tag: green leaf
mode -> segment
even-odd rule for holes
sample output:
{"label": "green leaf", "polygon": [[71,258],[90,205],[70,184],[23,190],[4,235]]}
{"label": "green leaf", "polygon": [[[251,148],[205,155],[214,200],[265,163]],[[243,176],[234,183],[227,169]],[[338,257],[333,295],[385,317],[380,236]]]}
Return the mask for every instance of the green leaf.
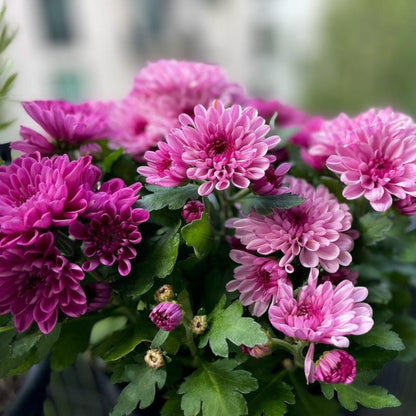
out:
{"label": "green leaf", "polygon": [[157,348],[164,344],[165,340],[166,341],[170,334],[170,331],[165,331],[160,329],[156,334],[152,341],[151,348]]}
{"label": "green leaf", "polygon": [[365,346],[365,347],[376,346],[380,347],[386,350],[401,351],[405,349],[405,347],[402,341],[397,333],[391,330],[392,325],[387,323],[383,323],[377,324],[367,333],[359,336],[354,339],[359,344]]}
{"label": "green leaf", "polygon": [[392,298],[392,293],[389,284],[383,281],[378,284],[374,285],[368,285],[369,294],[365,302],[382,304],[386,305],[390,302]]}
{"label": "green leaf", "polygon": [[374,377],[374,373],[370,372],[359,374],[351,385],[338,384],[328,384],[322,383],[321,386],[323,394],[328,398],[332,398],[334,395],[334,391],[336,391],[339,402],[344,408],[350,411],[353,411],[357,409],[357,403],[358,403],[367,408],[378,409],[389,407],[397,407],[401,405],[400,401],[394,396],[388,393],[387,390],[379,386],[373,385],[368,385],[368,381]]}
{"label": "green leaf", "polygon": [[206,255],[212,248],[214,244],[213,234],[209,220],[208,214],[204,212],[199,220],[195,220],[191,223],[184,226],[181,231],[182,236],[188,246],[192,246],[194,250],[197,257],[202,257]]}
{"label": "green leaf", "polygon": [[245,400],[243,394],[256,390],[258,386],[256,379],[252,377],[249,372],[242,370],[234,370],[238,363],[234,360],[220,360],[213,363],[201,362],[201,368],[194,372],[191,376],[187,377],[178,390],[178,394],[183,394],[181,406],[185,416],[195,416],[199,415],[202,409],[202,416],[232,416],[247,415],[247,405]]}
{"label": "green leaf", "polygon": [[205,346],[208,342],[214,354],[223,357],[228,357],[228,348],[227,339],[238,346],[243,344],[249,347],[252,347],[258,344],[262,344],[266,343],[268,339],[266,335],[262,330],[260,325],[251,318],[242,317],[243,307],[239,301],[235,301],[225,310],[217,308],[209,315],[208,319],[209,329],[201,338],[199,346],[201,348]]}
{"label": "green leaf", "polygon": [[160,416],[178,416],[182,414],[183,414],[181,407],[181,396],[180,396],[176,394],[168,398],[165,402],[161,410]]}
{"label": "green leaf", "polygon": [[149,211],[159,210],[166,207],[172,210],[182,208],[188,200],[193,200],[198,198],[198,185],[192,184],[188,184],[184,186],[166,188],[152,185],[146,185],[146,189],[152,193],[142,197],[139,201],[139,206]]}
{"label": "green leaf", "polygon": [[143,409],[151,405],[154,400],[156,391],[156,387],[160,389],[164,386],[166,379],[166,370],[163,368],[153,369],[144,364],[134,364],[126,366],[125,371],[126,376],[131,382],[124,388],[120,394],[116,405],[111,413],[111,416],[119,416],[130,415],[136,408],[138,406]]}
{"label": "green leaf", "polygon": [[99,318],[96,316],[85,316],[74,319],[69,319],[62,324],[60,336],[58,340],[54,346],[51,358],[51,366],[54,371],[62,371],[73,363],[77,359],[78,354],[86,350],[89,344],[91,330],[94,324]]}
{"label": "green leaf", "polygon": [[360,226],[361,236],[366,245],[373,245],[380,241],[384,240],[388,232],[392,226],[392,221],[388,218],[379,213],[371,212],[364,215],[364,216],[359,219]]}
{"label": "green leaf", "polygon": [[406,347],[404,350],[399,353],[399,359],[406,362],[409,362],[416,358],[416,321],[414,318],[407,316],[400,316],[394,318],[394,329],[399,335],[404,343]]}
{"label": "green leaf", "polygon": [[273,209],[288,209],[300,205],[305,199],[293,194],[285,194],[277,196],[262,196],[255,194],[249,194],[238,201],[241,205],[241,211],[245,214],[249,214],[253,208],[258,214],[267,215],[272,213]]}
{"label": "green leaf", "polygon": [[124,149],[120,148],[110,153],[104,158],[102,163],[103,167],[102,170],[103,174],[105,174],[111,172],[112,167],[115,162],[121,157],[123,153],[123,150]]}
{"label": "green leaf", "polygon": [[264,385],[260,384],[259,389],[255,392],[250,394],[247,398],[249,413],[250,416],[283,416],[287,411],[287,404],[295,404],[295,397],[292,391],[292,387],[281,381],[281,375],[277,374],[274,378]]}

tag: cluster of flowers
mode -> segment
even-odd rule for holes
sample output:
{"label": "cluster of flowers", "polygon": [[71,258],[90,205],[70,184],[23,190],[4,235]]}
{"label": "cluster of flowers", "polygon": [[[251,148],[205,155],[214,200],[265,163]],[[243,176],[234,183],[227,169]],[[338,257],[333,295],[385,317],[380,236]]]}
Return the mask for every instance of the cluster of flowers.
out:
{"label": "cluster of flowers", "polygon": [[[348,335],[362,335],[373,327],[372,308],[363,302],[369,293],[365,287],[356,286],[357,273],[347,268],[353,260],[351,255],[358,233],[351,228],[353,219],[348,205],[340,202],[323,184],[315,187],[302,179],[287,175],[290,165],[276,148],[281,142],[277,135],[266,137],[271,128],[265,123],[276,113],[279,127],[295,127],[299,130],[289,140],[299,146],[304,162],[318,170],[326,168],[337,174],[345,185],[343,195],[347,201],[364,196],[376,211],[387,211],[393,204],[405,215],[416,215],[416,127],[411,118],[390,109],[370,110],[354,118],[343,114],[332,120],[308,116],[276,101],[266,102],[247,97],[239,85],[228,82],[223,72],[216,66],[190,62],[161,61],[147,65],[135,78],[134,87],[126,99],[111,103],[89,102],[75,105],[60,101],[39,101],[23,103],[25,110],[44,130],[42,134],[26,127],[21,128],[22,140],[11,145],[25,154],[9,166],[0,167],[0,313],[12,312],[18,331],[24,331],[35,320],[43,332],[49,332],[57,322],[59,310],[70,316],[79,316],[87,311],[86,289],[80,285],[85,273],[103,265],[110,266],[117,263],[120,276],[130,273],[130,260],[136,256],[134,245],[142,240],[137,226],[148,219],[147,211],[134,207],[141,185],[137,183],[128,187],[119,179],[109,180],[98,188],[99,172],[88,155],[98,155],[101,149],[96,140],[106,138],[111,149],[121,147],[139,163],[138,172],[150,184],[166,187],[178,187],[190,182],[197,183],[199,196],[206,197],[219,192],[233,195],[236,203],[238,192],[250,190],[258,195],[281,195],[289,192],[305,199],[300,205],[287,209],[275,209],[267,216],[253,210],[246,215],[238,212],[224,224],[232,230],[230,258],[238,265],[225,289],[239,292],[239,300],[256,318],[268,313],[271,325],[286,336],[309,345],[305,360],[305,374],[308,382],[352,383],[356,372],[354,358],[342,349],[349,346]],[[153,323],[166,332],[175,329],[183,319],[180,305],[165,299],[149,314]],[[61,228],[67,226],[71,237],[83,243],[85,261],[80,265],[69,262],[57,247]],[[200,218],[206,198],[186,203],[182,212],[185,223]],[[243,351],[257,357],[270,353],[271,345],[243,347]],[[338,349],[328,351],[314,364],[314,344],[332,345]],[[310,276],[298,288],[291,277],[305,269]],[[83,156],[71,162],[67,156],[51,156],[57,152]]]}

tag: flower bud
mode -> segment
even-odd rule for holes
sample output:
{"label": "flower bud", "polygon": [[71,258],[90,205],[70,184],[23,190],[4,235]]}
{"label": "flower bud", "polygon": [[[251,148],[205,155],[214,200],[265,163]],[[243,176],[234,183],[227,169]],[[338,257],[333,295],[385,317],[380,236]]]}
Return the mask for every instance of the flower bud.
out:
{"label": "flower bud", "polygon": [[355,378],[356,372],[356,363],[353,357],[343,350],[330,350],[332,351],[325,352],[318,362],[315,369],[314,379],[322,382],[334,384],[336,383],[351,384]]}
{"label": "flower bud", "polygon": [[146,354],[144,358],[144,360],[149,367],[153,369],[157,369],[165,365],[165,362],[161,350],[157,348],[153,349],[149,349]]}
{"label": "flower bud", "polygon": [[168,302],[174,299],[175,296],[174,291],[172,286],[168,284],[165,284],[155,291],[154,295],[154,299],[158,302]]}
{"label": "flower bud", "polygon": [[194,316],[191,322],[191,329],[194,334],[199,335],[205,332],[208,326],[207,320],[207,316],[205,315],[197,315],[195,316]]}
{"label": "flower bud", "polygon": [[183,208],[182,209],[182,216],[186,223],[191,223],[192,221],[200,219],[204,210],[205,209],[204,204],[197,200],[192,200],[185,204]]}
{"label": "flower bud", "polygon": [[253,347],[248,347],[244,345],[241,345],[241,349],[244,354],[247,354],[255,358],[261,358],[265,356],[270,355],[272,351],[270,342],[269,343],[261,345],[261,344],[256,345]]}
{"label": "flower bud", "polygon": [[181,322],[183,318],[183,314],[181,309],[179,305],[175,303],[171,302],[162,302],[155,306],[149,316],[152,322],[161,329],[167,331],[171,331],[178,327]]}

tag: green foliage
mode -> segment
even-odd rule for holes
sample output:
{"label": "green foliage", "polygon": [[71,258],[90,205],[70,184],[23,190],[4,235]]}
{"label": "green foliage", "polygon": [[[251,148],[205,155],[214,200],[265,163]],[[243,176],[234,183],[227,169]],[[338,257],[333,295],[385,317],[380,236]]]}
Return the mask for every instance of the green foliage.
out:
{"label": "green foliage", "polygon": [[228,347],[227,340],[238,346],[243,344],[249,347],[252,347],[258,344],[265,344],[268,339],[265,333],[261,330],[261,326],[251,318],[242,317],[243,308],[240,302],[236,301],[231,304],[227,309],[224,309],[225,303],[225,297],[222,300],[208,317],[209,330],[202,336],[199,345],[200,348],[206,347],[208,341],[213,354],[223,357],[228,357]]}
{"label": "green foliage", "polygon": [[247,396],[248,407],[250,416],[282,416],[286,414],[287,410],[287,405],[289,404],[293,405],[295,402],[295,397],[292,391],[292,387],[281,381],[281,375],[280,373],[266,383],[260,383],[258,390]]}
{"label": "green foliage", "polygon": [[378,213],[369,212],[359,219],[361,235],[366,245],[370,246],[376,244],[376,243],[385,239],[389,230],[391,229],[392,223],[390,219]]}
{"label": "green foliage", "polygon": [[235,370],[238,364],[235,360],[225,360],[227,359],[209,363],[202,362],[201,367],[190,376],[186,378],[184,383],[179,388],[178,393],[183,395],[181,403],[181,407],[185,416],[198,416],[202,409],[202,416],[232,416],[247,415],[247,406],[243,394],[256,390],[258,386],[256,379],[252,377],[249,372],[242,370]]}
{"label": "green foliage", "polygon": [[399,359],[403,361],[410,362],[416,358],[416,319],[405,315],[403,316],[396,316],[393,320],[393,324],[394,330],[398,333],[406,347],[404,350],[400,351],[399,355]]}
{"label": "green foliage", "polygon": [[387,350],[397,351],[401,351],[405,349],[405,347],[402,341],[397,333],[391,330],[392,325],[387,323],[380,323],[382,324],[377,324],[367,333],[363,335],[356,337],[355,341],[361,345],[366,347],[377,346]]}
{"label": "green foliage", "polygon": [[120,148],[114,151],[113,151],[106,156],[103,160],[102,165],[102,169],[103,175],[110,173],[113,165],[121,156],[123,154],[123,150],[124,149]]}
{"label": "green foliage", "polygon": [[199,220],[195,220],[191,223],[184,226],[181,231],[182,236],[188,246],[193,246],[196,257],[203,257],[208,254],[213,247],[214,243],[212,230],[210,225],[208,213],[204,212]]}
{"label": "green foliage", "polygon": [[146,408],[153,402],[156,392],[156,388],[160,389],[164,386],[166,379],[166,371],[164,368],[152,369],[145,364],[132,364],[125,367],[125,376],[130,382],[122,391],[120,394],[116,405],[111,413],[111,416],[127,416],[135,410],[138,405],[142,409]]}
{"label": "green foliage", "polygon": [[172,210],[181,209],[188,200],[193,200],[198,198],[198,185],[192,184],[188,184],[180,187],[170,187],[168,188],[151,185],[146,185],[146,189],[151,192],[150,194],[143,196],[139,202],[140,206],[148,211],[160,210],[165,207],[167,207]]}
{"label": "green foliage", "polygon": [[265,215],[271,214],[274,209],[288,209],[301,204],[305,200],[297,195],[291,194],[285,194],[277,196],[262,196],[254,194],[249,194],[242,198],[238,201],[241,205],[241,210],[244,214],[248,214],[253,209],[260,214]]}
{"label": "green foliage", "polygon": [[332,399],[336,390],[337,394],[337,397],[341,405],[346,409],[350,411],[353,411],[357,409],[357,402],[366,408],[379,409],[387,407],[396,407],[401,405],[400,401],[395,396],[388,394],[387,390],[379,386],[367,384],[375,378],[375,373],[371,372],[367,372],[357,375],[353,383],[349,385],[339,384],[328,384],[322,383],[321,386],[323,394],[329,399]]}

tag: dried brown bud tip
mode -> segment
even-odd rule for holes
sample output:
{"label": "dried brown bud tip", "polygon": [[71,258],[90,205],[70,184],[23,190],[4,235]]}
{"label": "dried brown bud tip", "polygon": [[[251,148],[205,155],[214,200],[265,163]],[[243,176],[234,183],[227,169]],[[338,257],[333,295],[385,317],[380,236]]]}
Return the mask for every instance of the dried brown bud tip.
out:
{"label": "dried brown bud tip", "polygon": [[158,302],[168,302],[174,299],[175,296],[172,285],[166,284],[157,289],[154,295],[154,299]]}
{"label": "dried brown bud tip", "polygon": [[165,362],[161,350],[156,348],[157,349],[152,349],[148,350],[145,356],[144,360],[149,367],[153,369],[157,369],[165,365]]}
{"label": "dried brown bud tip", "polygon": [[195,316],[194,316],[191,322],[191,329],[194,334],[199,335],[205,332],[208,326],[207,320],[207,316],[205,315],[197,315]]}

